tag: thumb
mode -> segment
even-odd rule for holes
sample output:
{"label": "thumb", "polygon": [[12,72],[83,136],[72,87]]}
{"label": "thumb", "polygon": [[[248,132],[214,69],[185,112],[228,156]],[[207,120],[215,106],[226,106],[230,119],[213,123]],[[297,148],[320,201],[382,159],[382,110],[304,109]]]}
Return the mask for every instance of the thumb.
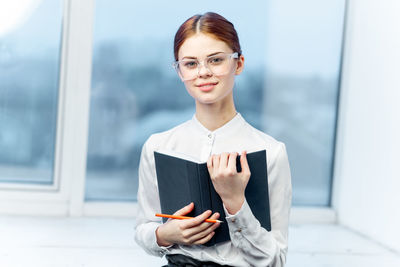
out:
{"label": "thumb", "polygon": [[189,213],[193,210],[194,206],[194,204],[192,201],[191,203],[184,207],[174,213],[174,215],[177,215],[181,216],[185,215]]}

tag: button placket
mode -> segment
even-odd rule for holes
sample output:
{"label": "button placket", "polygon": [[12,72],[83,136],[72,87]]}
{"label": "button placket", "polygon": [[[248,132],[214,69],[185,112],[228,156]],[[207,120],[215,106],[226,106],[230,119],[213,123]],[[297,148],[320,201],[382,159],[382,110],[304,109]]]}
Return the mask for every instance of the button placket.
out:
{"label": "button placket", "polygon": [[213,149],[213,137],[211,132],[209,132],[204,134],[203,136],[201,150],[201,157],[203,161],[207,161],[210,156]]}
{"label": "button placket", "polygon": [[207,156],[211,156],[212,155],[214,140],[215,140],[215,136],[214,134],[210,132],[210,133],[207,134],[208,143],[209,151],[209,155]]}

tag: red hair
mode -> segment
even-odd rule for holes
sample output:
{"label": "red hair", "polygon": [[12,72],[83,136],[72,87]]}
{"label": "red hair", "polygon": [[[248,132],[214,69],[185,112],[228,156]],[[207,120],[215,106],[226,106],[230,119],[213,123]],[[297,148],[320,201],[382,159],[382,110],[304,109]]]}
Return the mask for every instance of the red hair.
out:
{"label": "red hair", "polygon": [[238,52],[239,56],[241,55],[241,49],[238,36],[233,24],[226,19],[222,16],[216,13],[208,12],[203,15],[195,15],[188,19],[182,24],[178,30],[175,35],[174,44],[174,54],[175,60],[178,60],[178,53],[180,48],[186,39],[198,33],[202,33],[211,35],[215,38],[224,42],[234,51],[232,52]]}

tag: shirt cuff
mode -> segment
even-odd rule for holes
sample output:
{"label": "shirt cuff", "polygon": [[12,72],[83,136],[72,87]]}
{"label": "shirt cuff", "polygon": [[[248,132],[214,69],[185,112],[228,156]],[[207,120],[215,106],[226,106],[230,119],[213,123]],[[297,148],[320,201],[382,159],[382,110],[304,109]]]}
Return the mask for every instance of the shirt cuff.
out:
{"label": "shirt cuff", "polygon": [[252,212],[246,200],[246,198],[240,210],[234,215],[230,214],[223,205],[226,216],[226,221],[227,221],[231,239],[234,245],[238,244],[243,237],[244,236],[250,235],[254,233],[259,229],[260,225],[259,221],[255,217]]}
{"label": "shirt cuff", "polygon": [[153,228],[151,232],[152,234],[152,239],[151,243],[153,244],[153,251],[156,251],[159,256],[162,257],[169,252],[170,252],[169,248],[170,248],[174,245],[166,246],[168,247],[163,246],[159,246],[157,242],[156,231],[160,224],[156,223],[151,227]]}

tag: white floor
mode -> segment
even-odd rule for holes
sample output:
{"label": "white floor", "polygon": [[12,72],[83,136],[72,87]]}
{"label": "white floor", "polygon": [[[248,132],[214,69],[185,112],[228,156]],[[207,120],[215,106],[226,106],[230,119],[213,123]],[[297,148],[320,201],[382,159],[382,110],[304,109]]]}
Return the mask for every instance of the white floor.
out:
{"label": "white floor", "polygon": [[[161,266],[166,260],[146,255],[133,241],[133,219],[92,218],[64,218],[0,216],[0,267],[103,267],[154,266]],[[334,267],[358,266],[369,267],[400,267],[400,254],[391,251],[368,239],[341,226],[326,224],[306,224],[304,225],[291,225],[290,230],[290,235],[288,261],[287,267]]]}

